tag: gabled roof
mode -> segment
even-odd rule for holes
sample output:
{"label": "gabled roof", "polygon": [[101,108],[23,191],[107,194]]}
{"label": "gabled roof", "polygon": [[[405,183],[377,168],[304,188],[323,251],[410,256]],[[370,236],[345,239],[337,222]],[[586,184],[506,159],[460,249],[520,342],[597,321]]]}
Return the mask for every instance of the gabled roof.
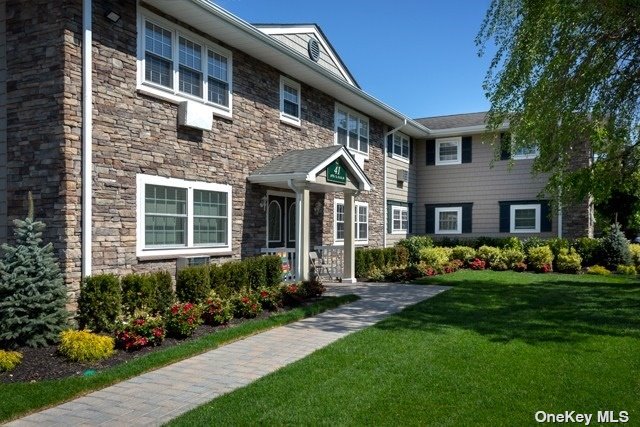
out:
{"label": "gabled roof", "polygon": [[487,111],[481,112],[449,115],[430,117],[420,118],[414,119],[432,130],[436,130],[467,127],[486,125],[486,121]]}
{"label": "gabled roof", "polygon": [[361,88],[345,64],[322,30],[318,25],[313,23],[303,24],[270,24],[256,23],[254,26],[287,46],[297,52],[306,55],[308,39],[312,37],[316,39],[321,46],[320,53],[319,64],[341,77],[346,81],[355,86]]}
{"label": "gabled roof", "polygon": [[310,149],[293,150],[275,158],[265,165],[252,172],[248,178],[250,182],[265,184],[273,184],[279,182],[285,182],[289,180],[315,182],[317,175],[336,159],[340,158],[358,182],[358,186],[361,190],[368,191],[372,190],[372,183],[346,148],[340,145]]}

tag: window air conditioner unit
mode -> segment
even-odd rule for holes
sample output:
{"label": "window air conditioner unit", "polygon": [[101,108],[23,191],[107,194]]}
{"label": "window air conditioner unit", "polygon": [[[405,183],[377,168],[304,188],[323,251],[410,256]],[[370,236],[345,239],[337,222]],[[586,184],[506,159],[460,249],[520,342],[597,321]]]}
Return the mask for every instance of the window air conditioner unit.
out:
{"label": "window air conditioner unit", "polygon": [[408,170],[400,169],[398,170],[397,171],[397,181],[404,182],[408,182],[409,178]]}
{"label": "window air conditioner unit", "polygon": [[177,272],[187,267],[210,264],[210,257],[206,256],[200,256],[198,257],[181,257],[177,258],[177,262],[176,264]]}
{"label": "window air conditioner unit", "polygon": [[208,106],[192,101],[184,101],[179,104],[178,111],[178,125],[203,130],[211,130],[213,121],[213,110]]}

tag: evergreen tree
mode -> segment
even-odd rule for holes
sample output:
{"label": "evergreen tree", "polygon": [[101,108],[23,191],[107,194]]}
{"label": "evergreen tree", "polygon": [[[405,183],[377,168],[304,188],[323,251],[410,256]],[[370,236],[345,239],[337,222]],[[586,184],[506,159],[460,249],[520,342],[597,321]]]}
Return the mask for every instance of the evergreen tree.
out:
{"label": "evergreen tree", "polygon": [[620,225],[616,222],[611,228],[608,234],[604,236],[601,242],[602,259],[608,269],[614,269],[619,265],[630,265],[632,262],[631,254],[629,245],[629,241],[625,238],[624,233],[620,230]]}
{"label": "evergreen tree", "polygon": [[16,245],[2,244],[3,256],[0,260],[0,347],[12,347],[23,345],[34,347],[43,346],[57,340],[59,334],[67,325],[68,314],[65,308],[66,300],[66,291],[60,269],[54,257],[52,244],[42,245],[42,232],[45,227],[43,222],[34,220],[33,201],[29,192],[29,214],[25,220],[14,220]]}

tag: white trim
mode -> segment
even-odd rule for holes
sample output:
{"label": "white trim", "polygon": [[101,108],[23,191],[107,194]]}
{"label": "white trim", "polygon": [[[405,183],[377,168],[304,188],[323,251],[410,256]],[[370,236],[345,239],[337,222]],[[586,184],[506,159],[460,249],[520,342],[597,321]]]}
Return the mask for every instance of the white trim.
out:
{"label": "white trim", "polygon": [[[406,163],[410,163],[411,153],[411,148],[410,137],[400,132],[395,132],[393,135],[391,156],[392,158]],[[396,135],[400,137],[400,146],[402,151],[405,139],[407,143],[407,147],[408,155],[409,156],[405,157],[400,154],[395,154],[395,145],[396,147],[395,139]]]}
{"label": "white trim", "polygon": [[362,185],[361,191],[370,191],[372,187],[363,171],[352,156],[342,150],[347,150],[346,147],[342,146],[341,150],[337,151],[307,174],[306,179],[309,182],[315,182],[318,173],[325,169],[330,164],[339,157],[346,162],[350,170]]}
{"label": "white trim", "polygon": [[[391,205],[391,234],[398,235],[405,235],[408,233],[409,223],[409,210],[407,206]],[[407,229],[398,228],[397,230],[394,226],[394,212],[397,211],[400,213],[400,224],[402,227],[402,212],[406,212],[407,216]]]}
{"label": "white trim", "polygon": [[[436,207],[435,210],[434,220],[435,222],[434,228],[435,234],[462,234],[462,206],[458,207]],[[439,215],[443,212],[457,212],[457,219],[456,230],[440,230],[440,226]]]}
{"label": "white trim", "polygon": [[[510,233],[540,233],[541,225],[541,204],[514,204],[510,206]],[[529,210],[531,209],[535,209],[535,228],[531,229],[515,229],[515,212],[518,210]]]}
{"label": "white trim", "polygon": [[[533,152],[526,154],[520,154],[522,155],[515,154],[516,149],[515,149],[512,144],[512,154],[511,158],[514,160],[528,160],[537,158],[539,155],[539,148],[537,147],[531,147],[535,149],[534,150]],[[528,147],[520,147],[523,148],[530,148]]]}
{"label": "white trim", "polygon": [[[137,79],[136,90],[140,93],[159,98],[177,104],[186,100],[191,100],[212,107],[214,115],[231,119],[233,108],[233,56],[232,52],[173,23],[148,11],[138,7],[137,30],[138,34],[137,41]],[[170,88],[145,80],[145,41],[146,21],[150,22],[172,32],[172,67],[173,71],[172,82],[173,87]],[[179,91],[179,76],[178,72],[179,64],[179,36],[201,45],[202,98]],[[227,58],[228,107],[208,100],[208,54],[209,50]]]}
{"label": "white trim", "polygon": [[[355,201],[355,231],[356,237],[359,233],[358,226],[358,211],[359,207],[363,206],[367,208],[367,239],[361,239],[355,238],[355,244],[361,246],[368,245],[369,227],[369,204],[366,202],[361,202]],[[334,230],[333,234],[334,240],[334,245],[344,245],[344,239],[338,239],[337,234],[337,206],[340,204],[344,206],[344,199],[339,199],[335,198],[334,201],[334,210],[333,222]]]}
{"label": "white trim", "polygon": [[[279,88],[280,102],[280,120],[286,123],[294,126],[301,127],[301,104],[302,100],[301,85],[297,82],[286,77],[281,75],[280,78]],[[298,117],[292,116],[284,112],[284,88],[285,84],[293,89],[297,90],[298,96],[298,102],[297,107]]]}
{"label": "white trim", "polygon": [[86,277],[92,275],[92,205],[93,191],[92,137],[93,102],[92,93],[92,0],[84,0],[82,6],[83,33],[82,54],[82,210],[81,260],[81,277]]}
{"label": "white trim", "polygon": [[[371,144],[370,133],[371,135],[370,122],[368,117],[342,104],[336,102],[334,110],[334,145],[341,145],[338,142],[338,122],[337,118],[338,110],[341,110],[347,113],[347,145],[343,145],[348,150],[349,152],[359,154],[364,156],[365,160],[369,160],[369,152]],[[358,135],[360,136],[359,132],[360,128],[360,120],[366,121],[367,125],[367,139],[368,143],[366,152],[360,150],[360,141],[358,137],[358,149],[349,148],[349,122],[348,117],[351,116],[358,119]]]}
{"label": "white trim", "polygon": [[[435,156],[435,165],[454,165],[462,163],[462,137],[450,137],[446,138],[442,138],[436,139]],[[457,148],[457,158],[453,160],[440,160],[440,146],[444,143],[455,143]]]}
{"label": "white trim", "polygon": [[[232,195],[232,189],[231,185],[210,183],[163,177],[152,175],[136,174],[136,257],[169,256],[185,256],[195,254],[210,254],[227,253],[232,250],[232,206],[233,202]],[[187,245],[178,247],[145,248],[145,184],[183,188],[187,190]],[[227,193],[227,242],[223,245],[193,245],[193,190],[201,190]]]}

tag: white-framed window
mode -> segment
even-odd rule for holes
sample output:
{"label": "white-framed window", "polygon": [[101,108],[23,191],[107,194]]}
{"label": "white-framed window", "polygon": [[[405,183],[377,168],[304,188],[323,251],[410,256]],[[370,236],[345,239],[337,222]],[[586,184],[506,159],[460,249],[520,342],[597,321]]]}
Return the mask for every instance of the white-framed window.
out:
{"label": "white-framed window", "polygon": [[145,12],[138,15],[138,36],[137,59],[138,74],[137,89],[144,93],[177,103],[186,100],[194,100],[212,107],[214,114],[230,118],[232,114],[232,55],[230,51],[192,33],[160,17]]}
{"label": "white-framed window", "polygon": [[293,125],[300,126],[301,120],[301,88],[300,84],[281,75],[280,80],[280,119],[285,122]]}
{"label": "white-framed window", "polygon": [[393,137],[393,146],[392,157],[398,159],[403,160],[408,162],[410,158],[410,141],[409,137],[403,134],[396,132]]}
{"label": "white-framed window", "polygon": [[435,234],[462,234],[462,207],[437,207],[435,210]]}
{"label": "white-framed window", "polygon": [[[368,203],[364,202],[355,202],[355,239],[357,244],[364,244],[368,243]],[[344,200],[340,199],[336,199],[334,205],[334,238],[336,242],[344,242],[344,220],[345,216],[344,205]]]}
{"label": "white-framed window", "polygon": [[404,234],[408,233],[409,217],[408,207],[399,206],[392,206],[392,234]]}
{"label": "white-framed window", "polygon": [[534,159],[538,157],[539,153],[539,147],[534,146],[532,147],[524,147],[516,148],[512,149],[512,158],[515,160],[519,160]]}
{"label": "white-framed window", "polygon": [[137,256],[175,256],[227,252],[231,250],[231,193],[231,186],[148,175],[137,174]]}
{"label": "white-framed window", "polygon": [[520,205],[510,205],[510,233],[539,233],[541,228],[541,204],[522,204]]}
{"label": "white-framed window", "polygon": [[342,144],[350,150],[366,155],[369,153],[369,119],[362,115],[341,105],[336,104],[335,117],[335,144]]}
{"label": "white-framed window", "polygon": [[445,138],[436,139],[436,148],[435,165],[446,165],[461,164],[462,138],[460,137],[451,137]]}

